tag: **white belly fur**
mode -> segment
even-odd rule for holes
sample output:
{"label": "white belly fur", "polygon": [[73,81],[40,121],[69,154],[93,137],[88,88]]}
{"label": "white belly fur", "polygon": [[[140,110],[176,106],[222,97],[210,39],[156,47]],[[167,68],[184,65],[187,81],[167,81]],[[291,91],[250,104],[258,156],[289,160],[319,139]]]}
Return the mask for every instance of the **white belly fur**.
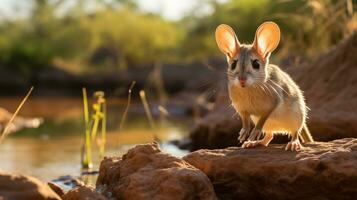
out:
{"label": "white belly fur", "polygon": [[[284,105],[284,103],[280,103],[267,119],[263,127],[263,132],[280,133],[284,133],[293,134],[300,130],[302,126],[303,122],[303,114],[300,107],[298,103],[297,102],[289,105]],[[255,125],[257,123],[260,117],[261,116],[251,115],[251,117]]]}

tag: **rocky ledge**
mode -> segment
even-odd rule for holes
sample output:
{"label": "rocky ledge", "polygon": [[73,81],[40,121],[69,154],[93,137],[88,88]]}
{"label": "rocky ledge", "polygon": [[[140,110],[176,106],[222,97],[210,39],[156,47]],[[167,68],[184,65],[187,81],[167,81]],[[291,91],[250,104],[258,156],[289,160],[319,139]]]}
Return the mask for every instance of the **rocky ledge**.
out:
{"label": "rocky ledge", "polygon": [[347,138],[328,142],[318,142],[311,144],[305,144],[305,148],[300,152],[290,152],[284,150],[285,145],[272,145],[267,148],[263,147],[254,149],[244,149],[237,147],[232,147],[224,149],[210,150],[199,150],[188,155],[183,158],[187,162],[204,172],[210,179],[214,187],[216,193],[219,199],[330,199],[355,199],[357,195],[357,139]]}
{"label": "rocky ledge", "polygon": [[64,194],[62,190],[53,184],[47,185],[33,178],[23,176],[0,173],[0,199],[49,199],[77,200],[94,199],[100,200],[113,199],[143,200],[150,199],[189,199],[213,200],[218,199],[290,199],[317,199],[321,200],[334,199],[354,199],[357,195],[357,139],[347,138],[328,142],[318,142],[310,144],[306,144],[303,150],[299,152],[284,151],[284,145],[274,145],[267,147],[261,147],[253,149],[243,149],[239,147],[230,147],[225,149],[207,150],[200,150],[189,154],[181,159],[161,151],[157,143],[139,145],[129,150],[123,157],[108,157],[102,161],[96,188],[80,185]]}

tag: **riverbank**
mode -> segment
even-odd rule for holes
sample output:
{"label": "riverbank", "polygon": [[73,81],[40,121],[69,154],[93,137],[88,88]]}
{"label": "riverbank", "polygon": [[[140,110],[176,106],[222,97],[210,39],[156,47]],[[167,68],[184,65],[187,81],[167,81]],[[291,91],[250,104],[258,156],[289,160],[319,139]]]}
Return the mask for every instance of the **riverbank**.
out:
{"label": "riverbank", "polygon": [[225,64],[223,60],[217,59],[213,59],[206,62],[197,62],[170,64],[163,64],[160,70],[152,66],[132,66],[127,69],[115,70],[99,72],[94,73],[89,71],[80,74],[71,72],[61,68],[60,66],[50,66],[30,74],[7,70],[3,67],[0,68],[0,96],[19,95],[23,95],[31,86],[35,86],[34,95],[43,96],[75,96],[80,97],[82,87],[87,87],[89,93],[99,90],[103,91],[109,96],[113,96],[126,97],[129,86],[135,80],[137,85],[133,88],[134,93],[142,89],[150,87],[155,89],[155,82],[162,78],[162,86],[168,94],[176,94],[183,91],[204,91],[217,81],[217,73],[223,73],[216,70],[225,70]]}

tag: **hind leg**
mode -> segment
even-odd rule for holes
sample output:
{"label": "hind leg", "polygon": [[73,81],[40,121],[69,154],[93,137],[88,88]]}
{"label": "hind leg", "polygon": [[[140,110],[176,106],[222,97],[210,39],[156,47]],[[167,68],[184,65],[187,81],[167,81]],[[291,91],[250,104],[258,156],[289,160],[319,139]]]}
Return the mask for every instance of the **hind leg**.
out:
{"label": "hind leg", "polygon": [[298,132],[300,131],[296,132],[294,133],[296,134],[292,134],[292,136],[291,140],[287,145],[285,149],[285,150],[290,151],[300,151],[302,148],[302,146],[299,140],[299,138],[298,138],[300,133]]}
{"label": "hind leg", "polygon": [[273,138],[273,134],[271,132],[267,132],[266,134],[265,132],[265,135],[263,139],[254,141],[247,141],[243,143],[242,147],[245,148],[252,148],[258,146],[268,146],[268,145],[271,141]]}

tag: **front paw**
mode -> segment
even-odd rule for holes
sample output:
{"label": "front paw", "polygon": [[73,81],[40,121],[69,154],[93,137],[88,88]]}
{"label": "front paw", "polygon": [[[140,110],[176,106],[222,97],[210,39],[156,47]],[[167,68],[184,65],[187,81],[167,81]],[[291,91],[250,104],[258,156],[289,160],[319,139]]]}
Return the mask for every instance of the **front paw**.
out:
{"label": "front paw", "polygon": [[242,148],[253,148],[261,144],[261,142],[259,141],[253,141],[247,140],[249,141],[245,141],[242,145]]}
{"label": "front paw", "polygon": [[299,141],[300,140],[292,140],[294,141],[290,141],[287,145],[285,149],[285,150],[290,151],[299,151],[303,148]]}
{"label": "front paw", "polygon": [[249,134],[249,130],[242,128],[240,131],[238,139],[239,142],[242,143],[248,138]]}
{"label": "front paw", "polygon": [[252,141],[259,140],[260,136],[261,138],[262,132],[262,131],[258,129],[253,129],[252,132],[251,132],[249,137],[248,140]]}

